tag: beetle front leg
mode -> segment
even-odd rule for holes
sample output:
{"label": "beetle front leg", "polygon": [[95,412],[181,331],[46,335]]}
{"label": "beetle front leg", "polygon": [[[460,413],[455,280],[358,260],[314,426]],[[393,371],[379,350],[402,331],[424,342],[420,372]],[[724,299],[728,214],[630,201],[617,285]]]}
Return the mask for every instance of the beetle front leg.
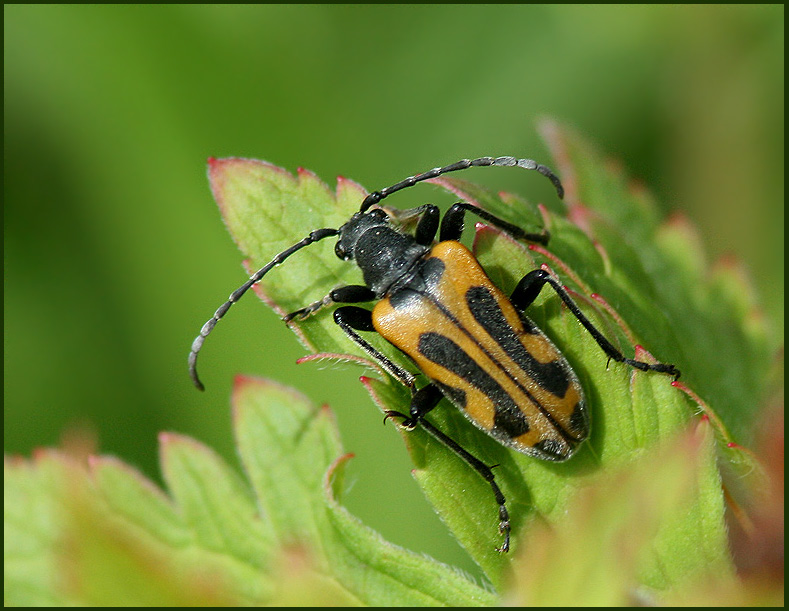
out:
{"label": "beetle front leg", "polygon": [[549,234],[546,229],[539,233],[529,233],[518,227],[476,206],[462,202],[458,202],[447,211],[442,220],[440,230],[440,241],[459,240],[463,232],[465,212],[469,212],[476,215],[496,227],[510,234],[513,238],[535,243],[548,244]]}
{"label": "beetle front leg", "polygon": [[333,289],[331,292],[322,299],[289,314],[283,317],[283,321],[288,322],[294,319],[303,320],[316,312],[322,308],[333,303],[359,303],[368,302],[376,299],[375,293],[365,285],[348,285]]}
{"label": "beetle front leg", "polygon": [[440,209],[436,206],[432,204],[425,204],[418,207],[406,210],[401,210],[394,208],[385,207],[386,212],[394,219],[398,222],[405,224],[409,222],[414,218],[418,218],[414,234],[414,238],[418,244],[427,246],[431,245],[438,231],[440,218]]}
{"label": "beetle front leg", "polygon": [[673,364],[658,363],[652,364],[625,357],[591,322],[583,313],[561,284],[557,281],[545,270],[539,269],[531,272],[524,276],[511,294],[511,301],[516,308],[522,312],[535,300],[545,284],[549,284],[566,305],[571,312],[587,330],[610,359],[627,364],[642,371],[654,371],[673,376],[676,381],[680,376],[680,372]]}

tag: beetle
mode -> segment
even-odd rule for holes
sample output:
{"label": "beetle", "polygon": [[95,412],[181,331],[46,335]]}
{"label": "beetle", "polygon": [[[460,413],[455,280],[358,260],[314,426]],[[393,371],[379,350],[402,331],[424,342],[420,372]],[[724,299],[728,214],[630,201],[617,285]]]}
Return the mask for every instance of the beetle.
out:
{"label": "beetle", "polygon": [[[372,310],[353,305],[342,305],[333,311],[334,323],[388,373],[411,390],[412,397],[408,413],[386,410],[386,418],[398,418],[407,431],[420,426],[461,458],[490,485],[498,505],[500,533],[504,540],[498,551],[507,552],[510,546],[510,521],[505,498],[488,466],[430,423],[425,416],[446,396],[473,424],[502,444],[519,452],[548,461],[566,461],[590,434],[590,414],[579,379],[557,347],[524,313],[545,286],[550,286],[569,310],[592,336],[608,358],[643,371],[654,371],[679,378],[680,371],[672,364],[649,363],[625,357],[586,317],[563,286],[543,268],[526,273],[508,297],[489,278],[473,254],[460,241],[467,212],[521,240],[547,245],[549,232],[531,233],[465,201],[453,204],[442,218],[438,207],[429,203],[403,212],[378,205],[397,191],[451,172],[486,166],[515,167],[536,171],[551,180],[560,199],[564,196],[562,182],[549,168],[532,160],[506,156],[466,159],[413,176],[366,196],[357,212],[341,227],[316,229],[272,259],[240,286],[203,326],[189,353],[189,372],[196,387],[204,390],[196,369],[198,355],[207,336],[232,305],[272,269],[303,248],[330,237],[338,237],[334,252],[342,261],[354,261],[363,274],[364,284],[337,287],[322,299],[284,317],[285,322],[310,316],[328,305],[376,302]],[[394,363],[359,334],[375,331],[410,358],[429,382],[417,388],[416,375]],[[401,224],[416,220],[413,233],[406,232]]]}

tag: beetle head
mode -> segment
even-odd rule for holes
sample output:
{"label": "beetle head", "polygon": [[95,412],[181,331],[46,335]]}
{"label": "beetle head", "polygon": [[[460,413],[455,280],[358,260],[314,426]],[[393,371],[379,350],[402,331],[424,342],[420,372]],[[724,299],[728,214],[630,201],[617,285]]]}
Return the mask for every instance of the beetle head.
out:
{"label": "beetle head", "polygon": [[340,227],[340,236],[335,247],[335,254],[342,260],[347,261],[355,258],[356,254],[356,248],[360,238],[366,232],[377,227],[386,227],[389,223],[387,214],[381,209],[376,209],[369,212],[356,212],[345,224]]}
{"label": "beetle head", "polygon": [[428,251],[427,247],[417,244],[413,237],[399,231],[390,225],[390,218],[383,209],[375,209],[368,212],[360,212],[353,215],[350,220],[340,228],[340,236],[335,247],[336,256],[345,261],[354,260],[362,272],[366,285],[380,297],[412,267],[414,263]]}

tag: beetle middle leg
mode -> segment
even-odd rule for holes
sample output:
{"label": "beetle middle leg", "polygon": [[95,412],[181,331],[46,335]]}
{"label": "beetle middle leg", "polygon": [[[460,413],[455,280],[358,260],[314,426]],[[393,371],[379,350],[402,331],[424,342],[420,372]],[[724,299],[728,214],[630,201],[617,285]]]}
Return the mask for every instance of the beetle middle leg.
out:
{"label": "beetle middle leg", "polygon": [[456,454],[475,470],[492,488],[495,499],[499,506],[499,530],[504,537],[504,542],[498,550],[502,552],[508,552],[510,543],[510,520],[505,498],[496,481],[491,468],[464,449],[456,442],[429,423],[424,417],[428,413],[435,407],[444,395],[436,385],[431,383],[417,391],[414,382],[415,376],[398,366],[360,336],[356,331],[373,332],[372,313],[364,308],[352,306],[343,306],[334,311],[334,320],[352,341],[358,345],[388,372],[411,390],[412,394],[411,406],[408,415],[394,410],[387,410],[386,418],[403,418],[402,426],[410,430],[420,425],[433,437]]}
{"label": "beetle middle leg", "polygon": [[372,320],[372,312],[363,308],[352,306],[345,306],[336,309],[333,316],[335,322],[351,340],[361,348],[386,371],[410,389],[412,394],[416,393],[414,381],[415,376],[393,362],[360,336],[356,331],[375,332]]}
{"label": "beetle middle leg", "polygon": [[511,295],[511,301],[516,308],[522,312],[533,302],[546,284],[550,285],[566,305],[571,312],[592,336],[609,358],[615,361],[624,363],[642,371],[654,371],[673,376],[676,381],[680,376],[680,372],[673,364],[657,363],[652,364],[626,357],[599,331],[583,313],[561,284],[554,279],[547,271],[539,269],[526,274],[517,285]]}

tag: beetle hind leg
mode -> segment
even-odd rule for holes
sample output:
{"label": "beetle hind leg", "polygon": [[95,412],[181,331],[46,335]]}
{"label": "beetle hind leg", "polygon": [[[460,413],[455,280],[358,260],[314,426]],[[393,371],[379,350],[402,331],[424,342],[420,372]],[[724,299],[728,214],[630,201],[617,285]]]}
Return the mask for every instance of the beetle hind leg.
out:
{"label": "beetle hind leg", "polygon": [[499,507],[499,531],[504,538],[504,542],[497,550],[502,553],[507,552],[510,546],[510,519],[506,504],[506,499],[497,484],[491,467],[482,462],[445,434],[435,427],[425,419],[425,415],[431,411],[443,397],[443,393],[436,385],[431,383],[417,391],[412,398],[410,410],[408,415],[392,410],[386,412],[386,418],[402,418],[400,425],[408,430],[413,430],[417,426],[421,426],[433,437],[458,456],[478,473],[491,487]]}
{"label": "beetle hind leg", "polygon": [[508,551],[510,546],[510,520],[505,498],[495,479],[491,468],[464,449],[456,442],[432,425],[424,418],[438,403],[444,395],[433,382],[416,391],[414,382],[415,376],[394,363],[358,334],[357,331],[368,332],[375,331],[372,320],[372,312],[356,306],[343,306],[334,311],[334,320],[347,335],[390,374],[411,389],[412,395],[410,410],[408,415],[395,410],[390,410],[385,413],[385,419],[402,418],[400,425],[410,431],[421,425],[429,434],[462,459],[480,475],[491,487],[499,507],[499,530],[504,538],[503,544],[497,550],[503,553]]}
{"label": "beetle hind leg", "polygon": [[502,545],[496,549],[501,553],[508,553],[510,546],[510,535],[511,529],[509,513],[506,507],[506,499],[495,480],[492,468],[475,457],[453,440],[420,416],[418,423],[432,436],[456,454],[478,473],[491,487],[499,509],[499,532],[504,538]]}

